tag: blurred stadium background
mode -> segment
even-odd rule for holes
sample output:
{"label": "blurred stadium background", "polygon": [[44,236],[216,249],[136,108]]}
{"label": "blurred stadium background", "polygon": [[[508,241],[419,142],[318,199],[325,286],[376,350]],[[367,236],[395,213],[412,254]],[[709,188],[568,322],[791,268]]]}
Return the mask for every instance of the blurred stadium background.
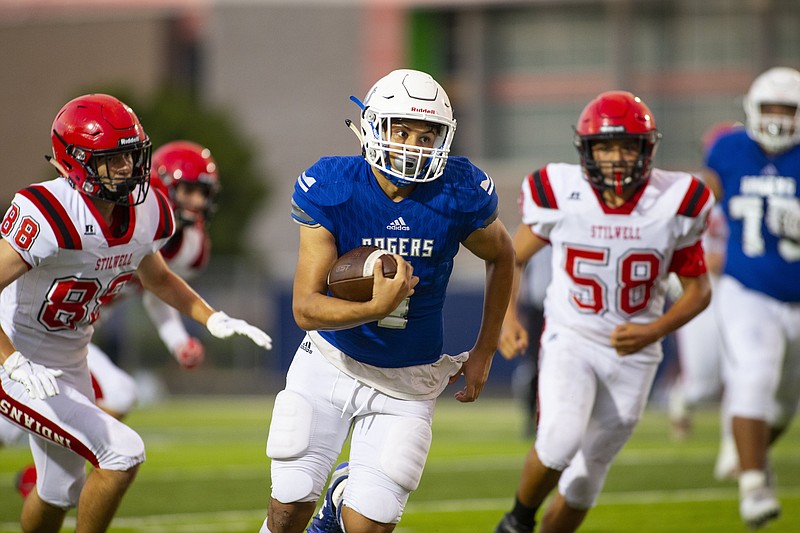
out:
{"label": "blurred stadium background", "polygon": [[[194,284],[215,306],[262,326],[276,339],[274,351],[264,354],[244,342],[218,343],[196,330],[209,347],[209,364],[197,372],[181,373],[162,347],[137,302],[124,303],[98,331],[98,339],[123,368],[141,377],[144,397],[188,393],[275,393],[301,334],[291,318],[290,295],[298,232],[288,215],[289,199],[296,176],[322,155],[356,153],[359,147],[343,120],[358,117],[349,95],[362,96],[375,80],[396,67],[428,70],[448,89],[460,124],[453,149],[469,156],[494,176],[501,198],[501,217],[510,229],[518,223],[516,200],[521,177],[547,161],[577,161],[571,142],[571,127],[585,102],[600,91],[621,87],[639,94],[652,107],[665,138],[656,159],[658,167],[691,170],[701,167],[700,138],[715,123],[742,119],[741,98],[755,75],[772,65],[800,66],[800,1],[785,0],[263,0],[0,0],[0,103],[0,159],[4,168],[0,201],[5,207],[18,187],[54,176],[42,156],[49,152],[49,129],[55,113],[67,100],[87,92],[113,92],[135,108],[156,145],[183,136],[208,145],[220,163],[224,191],[213,227],[215,254],[209,271]],[[480,311],[482,266],[462,258],[449,292],[445,351],[453,353],[468,348]],[[488,392],[507,392],[513,365],[497,358]]]}

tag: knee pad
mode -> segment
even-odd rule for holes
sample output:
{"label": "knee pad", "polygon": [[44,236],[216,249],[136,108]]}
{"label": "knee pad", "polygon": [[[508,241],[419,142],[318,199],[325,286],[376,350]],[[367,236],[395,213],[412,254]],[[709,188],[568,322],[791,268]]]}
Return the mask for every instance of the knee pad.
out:
{"label": "knee pad", "polygon": [[310,402],[298,393],[288,390],[282,390],[276,397],[267,440],[266,455],[272,459],[286,459],[296,457],[306,451],[310,443],[313,408]]}
{"label": "knee pad", "polygon": [[559,489],[567,503],[575,509],[587,510],[593,507],[603,488],[611,464],[591,461],[587,463],[580,454],[565,471],[559,483]]}
{"label": "knee pad", "polygon": [[35,438],[31,440],[31,448],[37,467],[37,493],[44,502],[66,511],[77,506],[81,492],[86,480],[86,463],[84,458],[65,449],[46,442],[41,439]]}
{"label": "knee pad", "polygon": [[108,443],[96,453],[96,458],[99,468],[120,471],[128,470],[144,462],[145,458],[145,445],[139,434],[131,428],[108,415],[104,415],[111,419]]}
{"label": "knee pad", "polygon": [[547,431],[539,436],[538,434],[534,446],[541,463],[548,468],[555,470],[562,471],[567,468],[580,448],[581,436],[577,430],[573,431],[565,429],[562,433]]}
{"label": "knee pad", "polygon": [[300,502],[316,501],[321,493],[322,482],[316,484],[319,488],[315,489],[315,484],[313,479],[308,473],[296,468],[285,468],[277,469],[273,468],[271,473],[272,483],[272,498],[282,503],[286,504]]}
{"label": "knee pad", "polygon": [[59,487],[56,491],[51,491],[44,487],[40,487],[37,482],[37,491],[39,498],[48,504],[66,511],[77,507],[81,491],[85,483],[85,478],[80,479],[74,479],[65,486]]}
{"label": "knee pad", "polygon": [[391,523],[395,524],[399,522],[404,510],[405,504],[409,494],[401,495],[385,487],[377,486],[369,486],[358,492],[347,492],[345,497],[344,506],[349,507],[369,519],[377,522],[387,524]]}
{"label": "knee pad", "polygon": [[422,420],[405,417],[392,426],[387,435],[380,459],[381,467],[388,477],[407,491],[417,490],[428,454],[432,438],[432,433],[430,425]]}

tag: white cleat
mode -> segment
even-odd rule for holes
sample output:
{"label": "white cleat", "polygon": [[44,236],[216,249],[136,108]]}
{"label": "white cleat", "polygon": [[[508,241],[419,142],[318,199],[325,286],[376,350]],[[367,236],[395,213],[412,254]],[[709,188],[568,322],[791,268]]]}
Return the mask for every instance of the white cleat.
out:
{"label": "white cleat", "polygon": [[742,473],[739,478],[740,494],[740,515],[745,524],[753,530],[761,528],[769,522],[779,517],[781,511],[780,504],[775,495],[774,488],[768,485],[766,472],[758,470],[749,470]]}

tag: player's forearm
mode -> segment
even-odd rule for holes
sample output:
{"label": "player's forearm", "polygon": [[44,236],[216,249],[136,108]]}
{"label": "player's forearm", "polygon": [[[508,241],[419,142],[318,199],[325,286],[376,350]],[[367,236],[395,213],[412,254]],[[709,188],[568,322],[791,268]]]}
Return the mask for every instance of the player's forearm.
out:
{"label": "player's forearm", "polygon": [[515,273],[515,264],[513,248],[508,247],[503,249],[493,261],[486,261],[486,284],[484,294],[484,303],[481,327],[473,349],[482,352],[494,353],[497,347],[503,321],[510,307],[512,292],[516,280]]}
{"label": "player's forearm", "polygon": [[214,309],[181,278],[170,271],[157,280],[143,281],[144,288],[152,293],[157,297],[183,314],[193,319],[199,323],[205,325],[209,317],[214,313]]}
{"label": "player's forearm", "polygon": [[184,344],[189,340],[190,336],[184,325],[178,310],[166,303],[149,292],[145,292],[143,296],[143,304],[151,321],[157,329],[160,338],[170,352],[174,352],[176,348]]}
{"label": "player's forearm", "polygon": [[4,331],[0,327],[0,365],[2,365],[8,357],[16,351],[15,347]]}
{"label": "player's forearm", "polygon": [[661,317],[653,323],[657,329],[661,338],[676,330],[691,320],[700,313],[709,305],[711,298],[711,287],[708,274],[693,278],[680,278],[683,288],[683,293]]}
{"label": "player's forearm", "polygon": [[506,320],[511,319],[516,319],[518,310],[519,294],[522,276],[525,265],[515,261],[512,277],[512,281],[509,298],[505,316]]}
{"label": "player's forearm", "polygon": [[320,330],[334,330],[345,329],[382,319],[389,313],[382,310],[377,309],[374,301],[364,302],[354,302],[327,296],[317,293],[313,293],[300,298],[294,297],[293,302],[293,312],[295,320],[298,326],[305,331]]}

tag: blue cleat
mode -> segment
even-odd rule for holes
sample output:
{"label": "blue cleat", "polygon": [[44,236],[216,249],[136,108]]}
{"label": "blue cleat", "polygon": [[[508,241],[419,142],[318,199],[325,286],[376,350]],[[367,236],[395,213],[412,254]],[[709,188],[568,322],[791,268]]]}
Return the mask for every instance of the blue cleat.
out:
{"label": "blue cleat", "polygon": [[332,475],[323,505],[318,514],[314,516],[307,530],[308,533],[343,533],[339,523],[340,514],[341,514],[340,504],[342,500],[345,482],[349,476],[349,464],[346,462],[337,466]]}

